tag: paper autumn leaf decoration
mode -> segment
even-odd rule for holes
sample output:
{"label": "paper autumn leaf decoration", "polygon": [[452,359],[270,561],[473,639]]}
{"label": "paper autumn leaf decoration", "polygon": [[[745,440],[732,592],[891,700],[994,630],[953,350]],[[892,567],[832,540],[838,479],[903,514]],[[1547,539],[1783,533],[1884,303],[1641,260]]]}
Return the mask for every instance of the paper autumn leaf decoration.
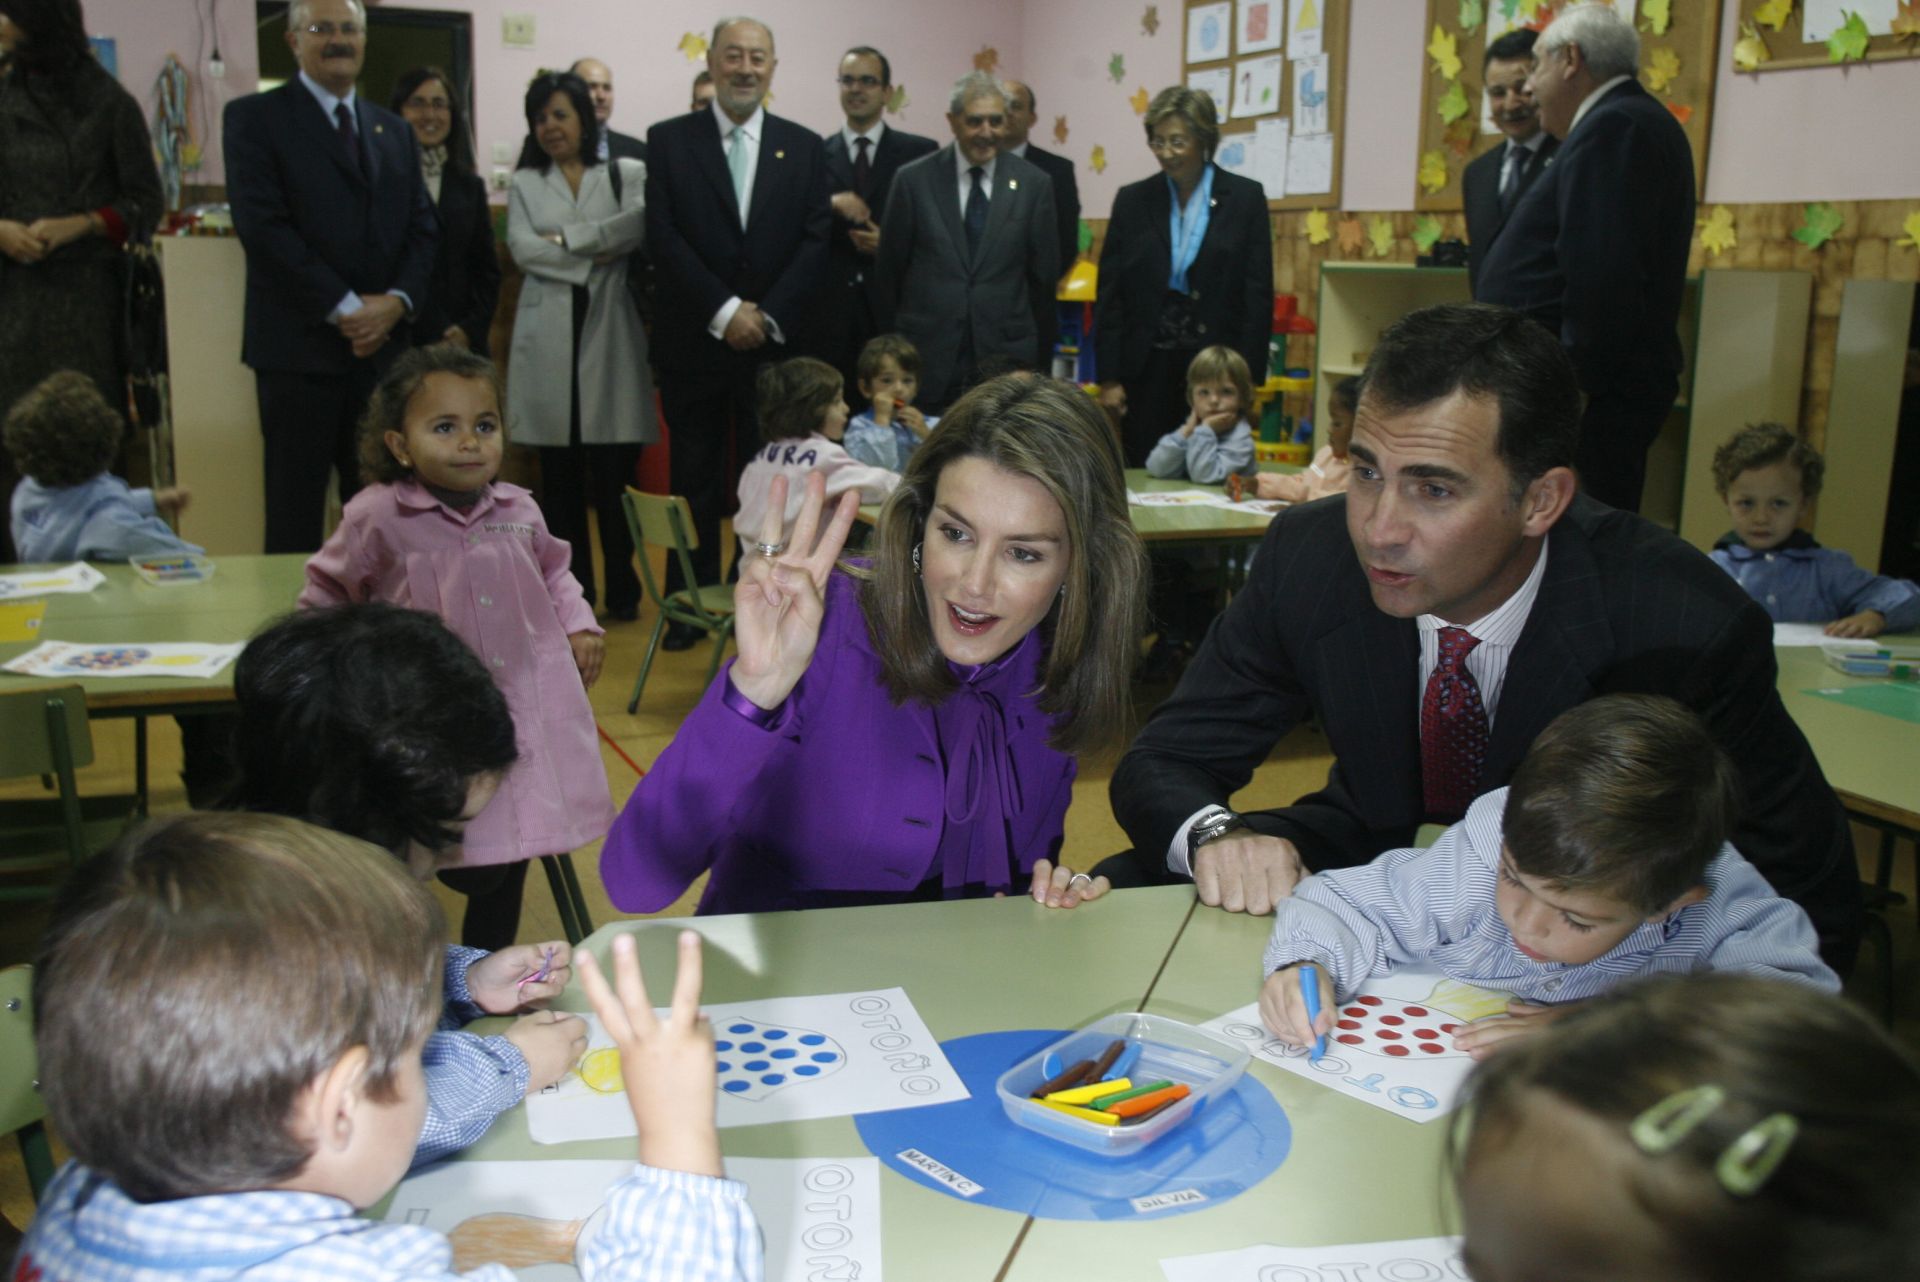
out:
{"label": "paper autumn leaf decoration", "polygon": [[1670,48],[1661,47],[1652,51],[1645,75],[1646,86],[1655,93],[1664,93],[1681,71],[1681,60],[1678,54]]}
{"label": "paper autumn leaf decoration", "polygon": [[1433,59],[1436,71],[1448,80],[1455,80],[1462,69],[1462,61],[1458,53],[1456,37],[1436,24],[1434,28],[1432,37],[1426,50]]}
{"label": "paper autumn leaf decoration", "polygon": [[1479,27],[1484,19],[1484,0],[1460,0],[1458,21],[1464,35],[1470,34]]}
{"label": "paper autumn leaf decoration", "polygon": [[1422,154],[1417,175],[1418,185],[1430,194],[1440,192],[1448,183],[1448,171],[1444,154],[1437,150],[1431,150]]}
{"label": "paper autumn leaf decoration", "polygon": [[1428,253],[1442,235],[1442,225],[1439,219],[1429,214],[1421,214],[1416,217],[1412,229],[1411,238],[1417,250],[1422,253]]}
{"label": "paper autumn leaf decoration", "polygon": [[903,112],[910,103],[905,84],[895,86],[886,103],[886,111],[895,114]]}
{"label": "paper autumn leaf decoration", "polygon": [[991,74],[996,70],[998,63],[998,55],[997,48],[990,46],[983,46],[973,56],[972,61],[976,70]]}
{"label": "paper autumn leaf decoration", "polygon": [[1160,21],[1156,5],[1147,5],[1141,21],[1143,31],[1150,36],[1156,36]]}
{"label": "paper autumn leaf decoration", "polygon": [[1833,31],[1827,41],[1830,63],[1840,63],[1862,60],[1867,50],[1871,34],[1864,21],[1857,12],[1847,11],[1846,21]]}
{"label": "paper autumn leaf decoration", "polygon": [[1896,241],[1897,246],[1920,250],[1920,208],[1908,213],[1902,223],[1902,230],[1906,233],[1904,237]]}
{"label": "paper autumn leaf decoration", "polygon": [[1466,160],[1471,152],[1473,142],[1478,132],[1477,121],[1470,116],[1456,121],[1446,127],[1443,137],[1446,147],[1457,159]]}
{"label": "paper autumn leaf decoration", "polygon": [[1097,145],[1092,149],[1090,157],[1090,166],[1096,174],[1103,173],[1107,165],[1107,159],[1103,146]]}
{"label": "paper autumn leaf decoration", "polygon": [[1144,87],[1138,87],[1128,100],[1136,115],[1144,116],[1150,104],[1150,97]]}
{"label": "paper autumn leaf decoration", "polygon": [[1671,0],[1641,0],[1639,11],[1643,19],[1642,28],[1656,36],[1664,35],[1669,28],[1671,20]]}
{"label": "paper autumn leaf decoration", "polygon": [[1364,246],[1366,239],[1365,229],[1358,217],[1349,216],[1341,219],[1336,226],[1338,249],[1345,253],[1358,253]]}
{"label": "paper autumn leaf decoration", "polygon": [[1890,34],[1913,39],[1920,38],[1920,0],[1899,0],[1898,10],[1890,21]]}
{"label": "paper autumn leaf decoration", "polygon": [[707,48],[707,38],[696,33],[689,32],[683,34],[677,46],[678,51],[682,52],[690,63],[696,63],[704,60]]}
{"label": "paper autumn leaf decoration", "polygon": [[1384,216],[1376,216],[1370,222],[1367,233],[1368,251],[1374,257],[1388,257],[1392,254],[1395,237],[1391,219]]}
{"label": "paper autumn leaf decoration", "polygon": [[1089,222],[1082,218],[1077,225],[1076,243],[1079,253],[1084,254],[1092,249],[1094,242],[1094,233]]}
{"label": "paper autumn leaf decoration", "polygon": [[1793,4],[1792,0],[1764,0],[1755,11],[1753,17],[1755,23],[1768,26],[1777,33],[1783,30],[1786,22],[1792,12]]}
{"label": "paper autumn leaf decoration", "polygon": [[1309,210],[1306,220],[1307,237],[1311,245],[1325,244],[1331,237],[1328,214],[1321,209]]}
{"label": "paper autumn leaf decoration", "polygon": [[1667,101],[1665,105],[1678,122],[1684,127],[1689,124],[1694,113],[1692,106],[1671,101]]}
{"label": "paper autumn leaf decoration", "polygon": [[1068,118],[1064,115],[1056,117],[1053,127],[1052,136],[1056,143],[1063,145],[1068,141],[1069,131]]}
{"label": "paper autumn leaf decoration", "polygon": [[1438,101],[1437,110],[1442,119],[1450,124],[1466,116],[1470,108],[1462,83],[1456,80],[1451,82],[1447,90]]}
{"label": "paper autumn leaf decoration", "polygon": [[1754,71],[1771,60],[1770,51],[1754,22],[1743,23],[1741,35],[1734,45],[1733,58],[1736,71]]}
{"label": "paper autumn leaf decoration", "polygon": [[1120,53],[1115,53],[1111,56],[1108,66],[1108,73],[1112,81],[1117,84],[1122,83],[1125,77],[1125,64],[1124,55]]}
{"label": "paper autumn leaf decoration", "polygon": [[1805,205],[1802,225],[1791,232],[1793,238],[1812,249],[1819,249],[1830,240],[1843,224],[1844,218],[1832,204],[1825,202],[1815,202]]}
{"label": "paper autumn leaf decoration", "polygon": [[1731,210],[1726,205],[1717,205],[1710,216],[1699,224],[1702,247],[1715,256],[1737,247],[1737,235]]}
{"label": "paper autumn leaf decoration", "polygon": [[1501,15],[1507,23],[1511,24],[1519,20],[1518,15],[1520,7],[1520,0],[1499,0]]}

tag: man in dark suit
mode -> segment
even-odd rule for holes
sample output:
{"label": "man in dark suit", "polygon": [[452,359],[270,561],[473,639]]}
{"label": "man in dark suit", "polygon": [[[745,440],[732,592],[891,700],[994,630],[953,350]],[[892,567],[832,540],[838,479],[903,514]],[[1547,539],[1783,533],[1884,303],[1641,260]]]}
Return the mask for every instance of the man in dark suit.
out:
{"label": "man in dark suit", "polygon": [[1058,269],[1051,182],[1039,168],[997,149],[1006,111],[1005,93],[992,77],[976,71],[955,84],[948,119],[955,142],[902,168],[890,194],[878,255],[882,329],[896,329],[917,346],[924,362],[919,405],[929,413],[939,413],[987,371],[1032,366],[1038,357],[1037,300],[1050,299]]}
{"label": "man in dark suit", "polygon": [[255,371],[263,433],[267,552],[311,552],[321,547],[328,467],[336,472],[342,501],[358,489],[356,426],[380,369],[408,345],[408,322],[426,299],[434,264],[436,214],[422,179],[413,132],[399,116],[358,97],[354,86],[365,56],[365,12],[357,0],[297,0],[289,9],[287,39],[300,69],[297,77],[276,89],[233,100],[224,112],[224,150],[229,198],[248,264],[242,359]]}
{"label": "man in dark suit", "polygon": [[1588,397],[1576,462],[1583,491],[1615,508],[1638,511],[1647,452],[1673,406],[1683,361],[1677,326],[1694,223],[1695,179],[1689,141],[1667,107],[1637,83],[1638,39],[1631,24],[1608,7],[1580,6],[1555,19],[1535,43],[1536,65],[1530,81],[1545,130],[1563,141],[1542,175],[1518,203],[1483,263],[1475,297],[1523,310],[1561,337]]}
{"label": "man in dark suit", "polygon": [[1477,280],[1480,267],[1516,202],[1543,170],[1559,142],[1541,128],[1537,106],[1526,84],[1534,66],[1533,49],[1538,33],[1521,27],[1489,42],[1482,68],[1488,112],[1505,140],[1468,164],[1461,178],[1467,227],[1470,283]]}
{"label": "man in dark suit", "polygon": [[602,164],[614,159],[634,159],[645,162],[648,148],[642,140],[612,129],[610,122],[615,106],[615,91],[613,74],[607,64],[596,58],[584,57],[575,61],[570,70],[587,84],[595,115],[601,127],[599,158]]}
{"label": "man in dark suit", "polygon": [[[1246,585],[1212,629],[1172,697],[1155,712],[1112,777],[1111,804],[1137,848],[1100,868],[1133,884],[1193,876],[1203,903],[1263,913],[1309,868],[1353,865],[1412,842],[1422,822],[1455,822],[1474,796],[1506,784],[1534,738],[1557,713],[1606,692],[1664,693],[1692,707],[1739,766],[1746,802],[1732,841],[1778,889],[1810,910],[1829,961],[1845,966],[1858,936],[1860,901],[1848,826],[1838,801],[1776,693],[1770,619],[1700,552],[1648,522],[1577,496],[1570,465],[1580,412],[1570,361],[1547,332],[1509,309],[1462,303],[1417,311],[1387,330],[1367,364],[1352,442],[1353,484],[1347,495],[1289,509],[1274,520]],[[1238,817],[1225,807],[1277,741],[1309,714],[1319,718],[1336,759],[1324,788],[1288,806]]]}
{"label": "man in dark suit", "polygon": [[[1079,257],[1079,229],[1081,208],[1074,163],[1068,157],[1044,150],[1030,142],[1030,133],[1038,117],[1032,87],[1016,79],[1002,82],[1007,96],[1007,125],[1000,143],[1001,151],[1023,158],[1046,173],[1052,182],[1057,229],[1059,272],[1064,275]],[[1040,342],[1039,360],[1041,369],[1048,369],[1059,328],[1055,291],[1050,290],[1035,310]]]}
{"label": "man in dark suit", "polygon": [[[658,284],[652,348],[671,442],[671,485],[691,506],[700,543],[693,566],[703,583],[718,578],[720,519],[730,505],[740,469],[759,445],[754,407],[756,375],[760,364],[806,350],[825,273],[831,214],[823,147],[813,132],[765,112],[762,105],[777,65],[772,32],[756,20],[738,19],[717,26],[707,54],[717,93],[710,109],[663,121],[648,130],[647,241]],[[669,648],[685,648],[701,638],[698,630],[677,627],[668,633]],[[669,584],[678,587],[678,565],[669,563]]]}
{"label": "man in dark suit", "polygon": [[849,387],[848,402],[856,404],[857,358],[862,346],[877,333],[879,305],[874,265],[887,198],[895,174],[902,165],[938,149],[935,141],[889,127],[881,118],[891,90],[890,63],[880,51],[863,45],[846,51],[837,74],[846,125],[823,138],[835,223],[829,247],[828,287],[823,299],[819,346],[824,358],[841,370]]}

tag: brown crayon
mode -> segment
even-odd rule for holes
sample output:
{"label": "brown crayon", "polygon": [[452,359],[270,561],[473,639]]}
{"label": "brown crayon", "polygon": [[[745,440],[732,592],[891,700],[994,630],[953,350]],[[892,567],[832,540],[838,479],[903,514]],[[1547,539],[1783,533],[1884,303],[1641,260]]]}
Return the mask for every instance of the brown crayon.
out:
{"label": "brown crayon", "polygon": [[1100,1081],[1125,1049],[1126,1039],[1115,1039],[1097,1059],[1088,1080]]}
{"label": "brown crayon", "polygon": [[1089,1059],[1079,1061],[1055,1077],[1042,1083],[1031,1092],[1031,1098],[1041,1098],[1056,1091],[1067,1089],[1082,1082],[1094,1068],[1094,1061]]}

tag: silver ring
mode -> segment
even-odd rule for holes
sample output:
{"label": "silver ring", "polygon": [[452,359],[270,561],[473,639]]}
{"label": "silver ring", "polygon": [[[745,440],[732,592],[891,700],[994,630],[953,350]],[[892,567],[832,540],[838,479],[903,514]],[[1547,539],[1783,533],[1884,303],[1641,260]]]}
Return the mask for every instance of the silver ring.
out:
{"label": "silver ring", "polygon": [[788,546],[786,540],[776,544],[764,542],[757,542],[754,548],[762,555],[769,558],[776,557],[784,553]]}
{"label": "silver ring", "polygon": [[1070,878],[1068,888],[1071,891],[1079,882],[1085,882],[1090,887],[1093,883],[1093,877],[1083,872],[1076,872]]}

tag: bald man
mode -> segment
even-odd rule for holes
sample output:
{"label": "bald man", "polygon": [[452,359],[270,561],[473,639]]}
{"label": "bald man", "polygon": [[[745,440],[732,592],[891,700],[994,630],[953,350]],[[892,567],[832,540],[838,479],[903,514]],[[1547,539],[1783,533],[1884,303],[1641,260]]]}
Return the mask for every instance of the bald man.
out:
{"label": "bald man", "polygon": [[647,157],[647,146],[641,139],[612,130],[610,123],[615,105],[614,80],[612,70],[602,61],[589,56],[575,61],[570,70],[586,82],[601,131],[599,159],[604,163],[612,159],[634,159],[644,162]]}

